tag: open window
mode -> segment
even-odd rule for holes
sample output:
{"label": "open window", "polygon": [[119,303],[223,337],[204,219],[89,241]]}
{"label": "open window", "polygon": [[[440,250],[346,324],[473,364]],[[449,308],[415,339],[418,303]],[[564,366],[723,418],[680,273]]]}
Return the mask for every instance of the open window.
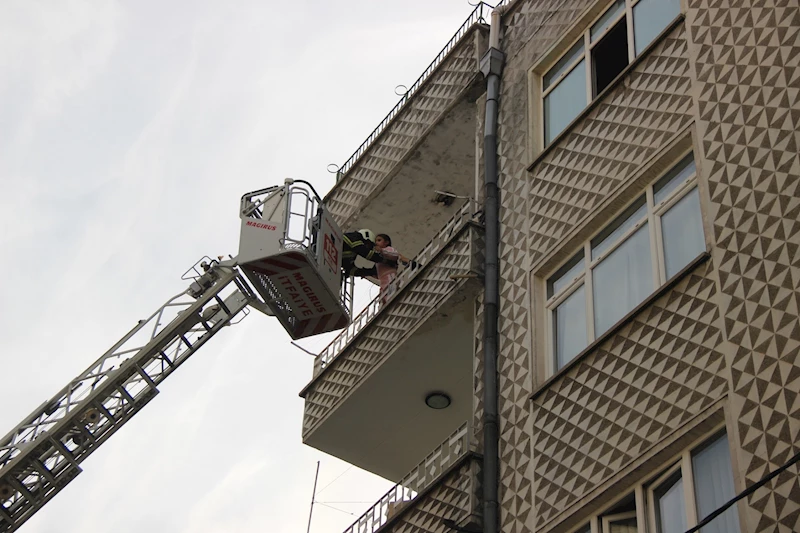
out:
{"label": "open window", "polygon": [[545,69],[541,69],[541,110],[544,146],[549,145],[585,108],[595,98],[615,80],[636,57],[641,54],[680,13],[680,0],[614,0],[596,19],[589,24],[576,41],[565,43],[565,52]]}
{"label": "open window", "polygon": [[593,96],[595,97],[605,89],[629,64],[627,30],[625,17],[612,27],[595,46],[592,54],[593,82]]}

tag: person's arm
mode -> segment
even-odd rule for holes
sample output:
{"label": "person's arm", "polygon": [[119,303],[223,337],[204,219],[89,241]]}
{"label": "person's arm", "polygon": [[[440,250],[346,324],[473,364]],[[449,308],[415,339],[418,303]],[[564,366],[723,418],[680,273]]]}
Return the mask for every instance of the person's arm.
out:
{"label": "person's arm", "polygon": [[385,249],[381,252],[382,257],[384,258],[384,262],[389,263],[393,263],[395,264],[400,263],[411,268],[415,268],[419,265],[412,259],[410,259],[397,251],[393,249],[390,252]]}
{"label": "person's arm", "polygon": [[381,249],[376,249],[376,250],[382,259],[385,264],[397,264],[399,259],[402,257],[400,253],[390,247],[388,247]]}

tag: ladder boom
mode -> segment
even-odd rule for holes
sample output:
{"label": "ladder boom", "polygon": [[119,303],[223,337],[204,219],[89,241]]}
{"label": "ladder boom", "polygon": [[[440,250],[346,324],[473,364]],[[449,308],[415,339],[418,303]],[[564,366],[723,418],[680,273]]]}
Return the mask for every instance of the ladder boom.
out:
{"label": "ladder boom", "polygon": [[237,268],[209,262],[204,273],[197,272],[189,289],[169,300],[147,319],[141,321],[87,369],[49,400],[45,402],[0,441],[0,533],[14,531],[82,471],[79,464],[158,393],[158,385],[221,329],[240,315],[246,315],[248,303],[257,302],[255,294]]}

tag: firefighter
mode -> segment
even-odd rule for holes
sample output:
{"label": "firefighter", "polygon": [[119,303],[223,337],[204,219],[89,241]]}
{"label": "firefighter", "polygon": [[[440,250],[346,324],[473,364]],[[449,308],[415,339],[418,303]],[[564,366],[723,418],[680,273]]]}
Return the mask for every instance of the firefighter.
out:
{"label": "firefighter", "polygon": [[[380,264],[396,270],[398,261],[413,268],[418,267],[417,263],[396,252],[391,246],[391,241],[388,235],[380,234],[376,237],[370,229],[363,229],[358,231],[348,232],[343,235],[342,268],[346,276],[371,277],[378,277],[376,266],[362,268],[355,265],[355,258],[360,257],[377,265]],[[380,253],[388,246],[390,250],[385,254]]]}
{"label": "firefighter", "polygon": [[342,268],[346,276],[355,276],[364,277],[374,275],[374,267],[368,268],[359,268],[355,263],[356,257],[361,257],[366,260],[374,263],[395,262],[384,258],[377,249],[375,242],[375,235],[370,229],[362,229],[357,231],[347,232],[343,234]]}

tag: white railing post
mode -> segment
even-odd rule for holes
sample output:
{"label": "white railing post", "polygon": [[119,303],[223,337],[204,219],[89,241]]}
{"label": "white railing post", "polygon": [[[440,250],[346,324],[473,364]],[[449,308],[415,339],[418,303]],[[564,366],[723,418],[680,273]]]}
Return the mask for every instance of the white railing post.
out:
{"label": "white railing post", "polygon": [[[355,164],[366,152],[411,99],[411,98],[422,86],[456,46],[473,25],[481,22],[485,23],[484,10],[489,6],[481,1],[440,52],[384,118],[348,159],[345,163],[340,166],[337,172],[337,182],[344,177]],[[498,5],[504,3],[500,1]],[[338,177],[341,172],[341,178]]]}
{"label": "white railing post", "polygon": [[388,522],[391,517],[389,511],[398,512],[401,506],[407,505],[450,467],[470,451],[470,427],[469,422],[464,422],[459,428],[417,465],[398,483],[392,488],[347,529],[343,533],[373,533]]}

